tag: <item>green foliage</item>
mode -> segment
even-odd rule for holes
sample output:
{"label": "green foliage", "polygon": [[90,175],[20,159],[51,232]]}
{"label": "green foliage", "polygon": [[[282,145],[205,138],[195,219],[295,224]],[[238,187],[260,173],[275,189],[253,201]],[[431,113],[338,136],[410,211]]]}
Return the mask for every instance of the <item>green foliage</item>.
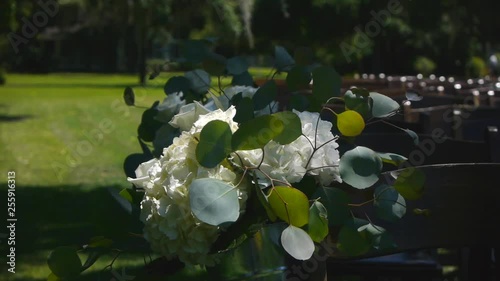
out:
{"label": "green foliage", "polygon": [[49,256],[47,260],[48,265],[53,274],[62,279],[73,278],[79,274],[81,270],[82,264],[76,249],[72,247],[65,246],[63,247],[59,247],[52,251]]}
{"label": "green foliage", "polygon": [[213,120],[204,126],[200,134],[200,139],[196,149],[196,157],[201,166],[209,168],[213,168],[223,161],[231,151],[232,135],[231,130],[228,124],[219,120]]}
{"label": "green foliage", "polygon": [[420,57],[417,57],[414,63],[414,69],[416,72],[421,74],[425,76],[428,76],[434,72],[436,68],[436,64],[430,58],[422,56],[418,56]]}
{"label": "green foliage", "polygon": [[412,167],[408,167],[408,168],[401,171],[397,176],[396,180],[394,184],[394,188],[406,199],[411,200],[415,200],[420,198],[423,194],[424,190],[425,178],[425,174],[420,170]]}
{"label": "green foliage", "polygon": [[194,179],[189,188],[189,194],[190,206],[194,215],[201,221],[211,225],[218,226],[229,223],[235,222],[239,216],[240,208],[238,198],[238,192],[236,188],[220,180],[210,178]]}
{"label": "green foliage", "polygon": [[309,210],[309,214],[308,233],[313,241],[319,243],[323,241],[329,233],[328,222],[327,210],[324,205],[317,201],[315,201],[312,205]]}
{"label": "green foliage", "polygon": [[382,169],[382,161],[379,155],[372,150],[366,147],[359,146],[348,151],[341,157],[339,166],[342,179],[347,183],[352,186],[359,189],[364,189],[370,187],[378,181],[380,173]]}
{"label": "green foliage", "polygon": [[342,135],[349,137],[354,137],[360,135],[365,127],[365,123],[363,118],[358,112],[351,110],[347,110],[337,115],[337,127]]}
{"label": "green foliage", "polygon": [[406,203],[403,197],[398,193],[394,187],[384,184],[380,184],[375,188],[374,199],[374,204],[377,215],[380,218],[389,221],[395,221],[402,218],[406,212]]}
{"label": "green foliage", "polygon": [[251,150],[264,147],[267,143],[280,135],[284,129],[284,125],[282,120],[272,115],[263,115],[265,116],[260,116],[250,121],[243,123],[234,134],[232,140],[232,148],[234,151],[241,150]]}
{"label": "green foliage", "polygon": [[480,57],[476,56],[472,56],[469,60],[466,65],[466,75],[469,77],[476,78],[483,77],[488,74],[488,68],[485,61]]}
{"label": "green foliage", "polygon": [[269,80],[263,85],[258,89],[253,98],[254,104],[254,106],[256,110],[260,110],[264,108],[269,105],[272,101],[276,99],[277,93],[277,86],[275,81],[273,80]]}
{"label": "green foliage", "polygon": [[292,187],[279,186],[272,188],[268,196],[268,201],[272,210],[279,218],[296,227],[301,227],[308,223],[309,217],[309,204],[307,196],[299,190]]}

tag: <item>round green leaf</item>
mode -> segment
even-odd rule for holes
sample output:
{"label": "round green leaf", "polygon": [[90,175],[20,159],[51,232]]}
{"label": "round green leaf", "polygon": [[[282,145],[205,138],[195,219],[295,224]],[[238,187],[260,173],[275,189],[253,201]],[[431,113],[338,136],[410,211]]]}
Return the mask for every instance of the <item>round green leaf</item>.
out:
{"label": "round green leaf", "polygon": [[337,115],[337,127],[342,135],[350,137],[358,136],[364,130],[365,124],[363,117],[357,112],[352,110],[347,110]]}
{"label": "round green leaf", "polygon": [[143,115],[142,116],[141,123],[138,128],[138,134],[141,139],[147,142],[151,142],[154,140],[156,132],[163,124],[163,123],[155,119],[159,111],[155,108],[157,104],[155,103],[152,107],[144,111]]}
{"label": "round green leaf", "polygon": [[315,68],[313,72],[313,93],[310,97],[310,111],[317,111],[321,110],[322,106],[326,101],[332,97],[336,97],[340,96],[341,84],[341,76],[333,68],[325,66],[320,66],[322,67]]}
{"label": "round green leaf", "polygon": [[314,252],[315,248],[314,243],[310,236],[303,230],[290,224],[282,233],[281,236],[281,242],[284,249],[294,258],[298,260],[307,260],[311,258]]}
{"label": "round green leaf", "polygon": [[364,189],[370,187],[378,181],[380,172],[381,172],[383,164],[381,159],[377,154],[377,153],[370,149],[362,146],[359,146],[344,153],[340,160],[339,167],[341,178],[348,184],[359,189]]}
{"label": "round green leaf", "polygon": [[344,95],[345,106],[346,110],[353,110],[357,112],[362,115],[365,119],[369,119],[372,117],[371,112],[372,100],[369,96],[369,92],[364,89],[353,88],[353,89],[347,91]]}
{"label": "round green leaf", "polygon": [[395,249],[397,246],[394,241],[392,236],[383,228],[379,226],[374,225],[370,223],[365,225],[358,228],[358,232],[363,233],[361,234],[366,234],[370,241],[373,248],[379,251]]}
{"label": "round green leaf", "polygon": [[299,111],[305,111],[309,106],[309,101],[307,97],[303,95],[299,94],[292,94],[290,98],[290,108]]}
{"label": "round green leaf", "polygon": [[338,247],[340,251],[349,256],[355,256],[362,255],[368,252],[371,248],[371,244],[367,236],[362,234],[355,228],[346,225],[342,227],[339,233],[338,238]]}
{"label": "round green leaf", "polygon": [[211,82],[210,75],[205,71],[201,69],[197,69],[192,71],[186,72],[184,76],[189,80],[190,84],[190,89],[197,93],[202,94],[206,93],[210,87]]}
{"label": "round green leaf", "polygon": [[282,145],[288,144],[294,141],[301,136],[302,132],[302,126],[300,118],[294,113],[290,111],[284,111],[282,112],[275,113],[271,115],[282,121],[284,125],[283,131],[273,139],[275,141]]}
{"label": "round green leaf", "polygon": [[253,78],[249,72],[247,71],[241,74],[237,75],[234,75],[231,82],[231,85],[236,86],[254,86],[254,83]]}
{"label": "round green leaf", "polygon": [[403,197],[391,186],[385,184],[381,184],[375,188],[374,200],[374,204],[376,211],[378,217],[385,220],[390,221],[395,221],[401,218],[405,215],[406,211],[406,203]]}
{"label": "round green leaf", "polygon": [[373,92],[369,92],[371,93],[369,94],[373,101],[372,110],[372,116],[378,118],[382,118],[391,116],[395,114],[396,114],[400,107],[400,105],[390,97],[377,93]]}
{"label": "round green leaf", "polygon": [[174,76],[169,79],[166,83],[164,87],[164,91],[166,95],[167,95],[180,92],[186,93],[190,88],[190,82],[186,77],[182,76]]}
{"label": "round green leaf", "polygon": [[311,73],[306,66],[300,65],[296,65],[289,71],[287,76],[286,79],[286,83],[290,91],[294,91],[306,88],[308,88],[311,80]]}
{"label": "round green leaf", "polygon": [[408,129],[404,129],[405,132],[412,138],[415,145],[418,145],[419,143],[419,136],[413,131]]}
{"label": "round green leaf", "polygon": [[47,262],[49,267],[53,274],[62,279],[67,278],[71,278],[77,276],[81,271],[82,263],[79,257],[75,248],[67,246],[57,248],[49,254]]}
{"label": "round green leaf", "polygon": [[226,67],[226,63],[227,61],[225,57],[219,54],[213,53],[211,51],[203,61],[202,63],[203,69],[209,73],[210,75],[217,76],[223,76],[225,73]]}
{"label": "round green leaf", "polygon": [[269,80],[257,90],[253,97],[254,105],[255,110],[259,110],[263,109],[267,106],[273,101],[275,100],[278,91],[276,83],[274,80]]}
{"label": "round green leaf", "polygon": [[240,125],[239,129],[234,134],[232,138],[232,147],[234,151],[241,150],[251,150],[264,147],[269,142],[282,133],[284,129],[283,121],[276,117],[271,115],[266,115],[258,117]]}
{"label": "round green leaf", "polygon": [[284,48],[280,46],[275,46],[275,65],[277,70],[281,72],[282,71],[289,71],[291,68],[295,63],[294,59],[292,57],[285,48]]}
{"label": "round green leaf", "polygon": [[238,75],[242,74],[248,70],[249,66],[249,65],[246,59],[242,57],[238,56],[231,58],[227,60],[227,69],[229,74],[234,75]]}
{"label": "round green leaf", "polygon": [[231,151],[231,143],[232,135],[230,127],[226,122],[218,120],[213,120],[206,124],[203,128],[200,134],[200,139],[195,151],[198,162],[203,166],[209,168],[213,168],[223,161]]}
{"label": "round green leaf", "polygon": [[393,165],[398,166],[404,162],[408,160],[406,157],[396,154],[392,153],[383,153],[377,152],[377,153],[381,158],[384,163],[392,164]]}
{"label": "round green leaf", "polygon": [[[244,97],[246,98],[241,98],[236,104],[236,113],[233,119],[235,122],[239,123],[243,123],[250,120],[254,118],[254,104],[252,99],[248,97]],[[241,97],[241,92],[240,95]]]}
{"label": "round green leaf", "polygon": [[189,197],[191,209],[194,215],[201,221],[211,225],[218,226],[222,224],[234,222],[238,219],[240,208],[237,189],[223,181],[211,178],[194,179],[189,188]]}
{"label": "round green leaf", "polygon": [[324,238],[328,235],[329,231],[328,224],[327,210],[324,205],[317,201],[315,201],[312,205],[309,210],[309,214],[308,233],[314,242],[318,243],[324,240]]}
{"label": "round green leaf", "polygon": [[274,212],[278,217],[283,220],[294,226],[300,227],[308,223],[309,217],[309,202],[307,196],[299,190],[295,188],[283,186],[278,186],[273,188],[272,188],[268,197],[268,201],[271,207]]}
{"label": "round green leaf", "polygon": [[410,200],[414,200],[419,199],[422,195],[424,190],[424,186],[426,177],[422,170],[417,169],[413,167],[409,167],[401,171],[400,172],[393,186],[405,199]]}
{"label": "round green leaf", "polygon": [[135,104],[135,95],[133,89],[130,87],[126,87],[124,91],[124,95],[123,97],[126,104],[126,105],[130,106],[134,106]]}
{"label": "round green leaf", "polygon": [[350,202],[350,198],[346,192],[338,188],[327,187],[323,187],[321,191],[321,199],[328,211],[328,220],[331,225],[338,226],[342,225],[351,218],[351,214],[350,209],[348,205]]}

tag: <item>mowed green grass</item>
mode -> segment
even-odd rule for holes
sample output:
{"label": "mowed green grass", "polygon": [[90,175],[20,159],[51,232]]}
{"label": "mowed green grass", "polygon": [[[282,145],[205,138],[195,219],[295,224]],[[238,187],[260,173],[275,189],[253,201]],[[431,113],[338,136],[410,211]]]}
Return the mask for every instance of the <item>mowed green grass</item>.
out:
{"label": "mowed green grass", "polygon": [[[127,155],[140,152],[136,131],[144,108],[129,107],[124,104],[122,96],[125,86],[135,87],[137,106],[149,107],[156,100],[164,100],[163,85],[172,74],[163,74],[143,87],[137,85],[137,77],[132,75],[68,74],[32,75],[7,75],[7,85],[0,86],[0,194],[3,201],[0,220],[6,224],[7,200],[7,171],[15,171],[16,177],[16,274],[8,273],[5,263],[0,274],[0,280],[46,280],[49,270],[45,260],[52,249],[65,245],[84,245],[91,237],[99,235],[121,239],[128,239],[127,232],[141,232],[109,194],[108,189],[129,187],[123,172],[122,164]],[[138,267],[144,264],[142,254],[132,250],[123,254],[114,265],[118,272],[124,267]],[[111,261],[112,256],[105,256],[82,280],[112,280],[111,272],[98,273]],[[7,240],[0,236],[0,253],[3,261],[8,253]],[[254,69],[254,77],[269,75],[269,69]],[[7,233],[5,228],[0,231],[0,235]],[[224,84],[230,83],[224,79]]]}

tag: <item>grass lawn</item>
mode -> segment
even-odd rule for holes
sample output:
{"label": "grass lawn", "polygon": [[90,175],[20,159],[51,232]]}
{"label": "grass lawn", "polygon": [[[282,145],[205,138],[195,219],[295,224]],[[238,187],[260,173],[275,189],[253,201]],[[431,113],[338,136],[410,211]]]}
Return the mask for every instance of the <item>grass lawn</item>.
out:
{"label": "grass lawn", "polygon": [[[137,95],[136,104],[149,107],[155,100],[161,100],[165,97],[162,89],[168,75],[158,77],[146,87],[137,86],[137,77],[130,75],[69,74],[51,74],[47,75],[8,75],[6,85],[0,87],[0,193],[5,202],[0,218],[5,223],[7,218],[7,171],[15,171],[16,189],[16,274],[8,273],[4,262],[1,268],[0,280],[46,280],[49,272],[46,262],[47,255],[57,246],[68,245],[83,245],[93,236],[125,237],[128,231],[138,231],[130,221],[128,216],[110,196],[107,189],[128,187],[122,168],[123,161],[128,154],[141,152],[136,137],[136,131],[144,108],[125,107],[122,97],[124,86],[134,86]],[[93,272],[80,280],[112,280],[111,272],[98,273],[110,262],[111,257],[107,257],[96,265]],[[131,253],[121,255],[115,264],[118,268],[143,265],[142,255]],[[0,232],[0,252],[4,261],[7,254],[7,241],[4,236],[8,232],[4,227]],[[254,70],[257,75],[264,76],[268,74],[269,69]]]}

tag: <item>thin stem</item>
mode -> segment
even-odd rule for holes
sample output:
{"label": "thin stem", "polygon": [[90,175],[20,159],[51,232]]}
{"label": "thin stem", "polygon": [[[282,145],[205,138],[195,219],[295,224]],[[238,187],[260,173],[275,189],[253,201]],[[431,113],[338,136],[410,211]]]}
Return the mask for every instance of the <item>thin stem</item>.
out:
{"label": "thin stem", "polygon": [[328,168],[339,167],[339,165],[326,165],[328,166],[323,166],[312,168],[306,170],[306,173],[314,170],[319,169]]}
{"label": "thin stem", "polygon": [[356,204],[355,205],[354,203],[348,204],[348,206],[353,207],[361,207],[370,203],[374,202],[375,199],[371,199],[362,203]]}

